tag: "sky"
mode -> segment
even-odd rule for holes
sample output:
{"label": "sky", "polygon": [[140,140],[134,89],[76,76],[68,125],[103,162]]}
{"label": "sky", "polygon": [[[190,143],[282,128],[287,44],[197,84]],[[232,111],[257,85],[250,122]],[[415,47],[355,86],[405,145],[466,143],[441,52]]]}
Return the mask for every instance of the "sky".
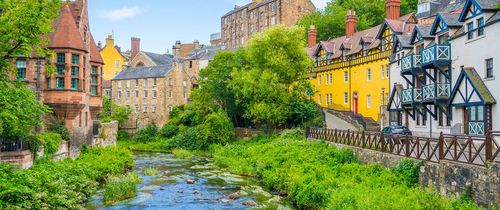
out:
{"label": "sky", "polygon": [[[170,50],[177,40],[183,43],[191,43],[195,40],[199,40],[203,44],[209,44],[210,34],[220,32],[220,18],[225,14],[234,8],[235,5],[245,5],[252,0],[88,0],[89,8],[90,28],[96,42],[101,41],[105,46],[105,40],[107,36],[113,34],[115,39],[115,45],[118,45],[124,51],[130,49],[130,37],[141,37],[141,50],[150,52],[161,53],[165,53]],[[327,0],[311,0],[319,8],[325,8]]]}

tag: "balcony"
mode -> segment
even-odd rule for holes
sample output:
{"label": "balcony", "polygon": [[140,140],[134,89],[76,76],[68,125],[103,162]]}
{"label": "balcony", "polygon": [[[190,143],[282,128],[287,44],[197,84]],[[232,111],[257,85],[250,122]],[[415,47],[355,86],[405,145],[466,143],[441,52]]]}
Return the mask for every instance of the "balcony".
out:
{"label": "balcony", "polygon": [[404,57],[401,60],[401,73],[403,74],[412,72],[412,71],[420,69],[421,65],[421,55],[417,55],[411,54]]}
{"label": "balcony", "polygon": [[446,100],[450,97],[451,91],[451,85],[448,83],[436,83],[438,84],[433,84],[424,86],[423,91],[423,100],[429,102],[433,102],[439,100]]}
{"label": "balcony", "polygon": [[450,45],[447,45],[435,44],[422,50],[422,66],[426,66],[433,65],[437,66],[444,65],[449,65],[451,62],[451,49]]}
{"label": "balcony", "polygon": [[403,90],[402,95],[403,95],[402,100],[403,104],[412,104],[416,102],[422,102],[423,98],[423,92],[421,88],[411,88]]}

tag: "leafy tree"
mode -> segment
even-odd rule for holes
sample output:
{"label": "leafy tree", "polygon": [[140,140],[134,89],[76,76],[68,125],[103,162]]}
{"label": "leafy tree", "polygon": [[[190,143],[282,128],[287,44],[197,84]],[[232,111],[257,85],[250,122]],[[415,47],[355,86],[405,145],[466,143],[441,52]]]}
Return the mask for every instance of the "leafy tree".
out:
{"label": "leafy tree", "polygon": [[291,117],[293,108],[292,104],[294,100],[306,100],[307,93],[312,93],[310,83],[305,79],[307,70],[310,66],[310,61],[304,50],[305,43],[302,38],[303,30],[298,27],[287,28],[284,26],[276,26],[256,35],[248,42],[248,46],[244,53],[250,66],[245,69],[237,69],[232,72],[232,79],[230,84],[235,91],[235,97],[238,104],[242,104],[245,108],[244,116],[249,119],[254,123],[268,126],[279,126],[284,124]]}
{"label": "leafy tree", "polygon": [[[345,17],[349,9],[354,9],[358,17],[357,31],[361,31],[382,23],[386,17],[385,4],[385,0],[373,0],[369,1],[361,0],[331,0],[324,10],[316,11],[302,18],[297,24],[307,30],[311,25],[315,25],[318,31],[317,36],[318,40],[327,40],[345,35]],[[415,12],[418,1],[416,0],[401,0],[401,14],[403,15]]]}
{"label": "leafy tree", "polygon": [[103,97],[103,107],[100,114],[99,115],[101,119],[102,122],[109,122],[114,120],[118,121],[119,125],[122,125],[128,121],[131,111],[126,107],[117,105],[108,97]]}
{"label": "leafy tree", "polygon": [[13,73],[14,69],[12,64],[16,56],[21,56],[30,57],[34,51],[39,55],[44,55],[51,54],[44,48],[48,43],[48,33],[52,31],[52,22],[59,15],[60,0],[0,0],[0,109],[0,138],[9,139],[25,138],[31,134],[35,126],[40,124],[43,115],[49,113],[49,108],[36,100],[35,94],[22,83],[12,82],[9,77]]}

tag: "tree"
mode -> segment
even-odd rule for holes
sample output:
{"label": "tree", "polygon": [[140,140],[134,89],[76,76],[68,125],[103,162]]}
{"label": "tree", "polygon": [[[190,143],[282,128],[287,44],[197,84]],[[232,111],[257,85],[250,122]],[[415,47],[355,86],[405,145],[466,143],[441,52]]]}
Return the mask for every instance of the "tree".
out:
{"label": "tree", "polygon": [[28,137],[33,131],[35,126],[40,124],[42,116],[50,112],[49,108],[36,100],[35,93],[28,89],[24,83],[15,82],[10,80],[9,77],[13,72],[13,62],[16,56],[22,56],[29,57],[35,52],[39,55],[47,55],[49,51],[44,48],[48,43],[48,35],[52,30],[52,22],[59,15],[60,0],[0,0],[0,138],[11,140]]}
{"label": "tree", "polygon": [[130,111],[127,107],[120,106],[112,102],[110,98],[105,96],[104,98],[103,96],[103,107],[100,114],[99,115],[101,119],[102,122],[109,122],[114,120],[118,121],[119,125],[122,125],[127,122],[131,113],[131,109]]}
{"label": "tree", "polygon": [[[298,25],[306,29],[307,30],[311,25],[315,25],[317,29],[317,40],[327,40],[345,35],[345,17],[349,9],[354,9],[358,17],[357,31],[361,31],[382,23],[386,17],[385,10],[385,0],[373,0],[369,1],[363,0],[332,0],[324,10],[314,12],[306,16],[299,20]],[[401,14],[408,14],[416,11],[417,0],[401,0]]]}
{"label": "tree", "polygon": [[302,38],[303,30],[298,27],[275,26],[261,33],[257,34],[248,42],[248,46],[244,53],[247,60],[250,65],[246,68],[233,70],[230,84],[235,92],[235,96],[237,103],[245,107],[244,116],[249,119],[254,123],[269,126],[280,126],[285,124],[292,115],[294,107],[292,105],[295,100],[306,100],[307,94],[312,93],[310,84],[306,79],[307,71],[311,65],[310,61],[304,50],[305,43]]}

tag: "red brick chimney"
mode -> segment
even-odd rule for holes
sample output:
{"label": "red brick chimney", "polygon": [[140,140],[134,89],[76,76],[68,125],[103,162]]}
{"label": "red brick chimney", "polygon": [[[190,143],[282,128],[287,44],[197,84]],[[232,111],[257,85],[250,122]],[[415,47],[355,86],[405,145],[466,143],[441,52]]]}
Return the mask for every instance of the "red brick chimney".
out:
{"label": "red brick chimney", "polygon": [[132,37],[131,40],[131,58],[130,58],[131,60],[135,58],[135,57],[140,51],[140,38]]}
{"label": "red brick chimney", "polygon": [[400,7],[401,1],[399,0],[386,0],[386,18],[389,19],[398,19],[400,16]]}
{"label": "red brick chimney", "polygon": [[316,45],[317,43],[317,31],[314,25],[311,25],[309,30],[308,33],[308,47],[312,47]]}
{"label": "red brick chimney", "polygon": [[357,18],[356,13],[354,10],[349,10],[345,20],[346,22],[346,31],[345,33],[346,37],[351,37],[356,31],[357,24],[358,20],[358,16]]}

